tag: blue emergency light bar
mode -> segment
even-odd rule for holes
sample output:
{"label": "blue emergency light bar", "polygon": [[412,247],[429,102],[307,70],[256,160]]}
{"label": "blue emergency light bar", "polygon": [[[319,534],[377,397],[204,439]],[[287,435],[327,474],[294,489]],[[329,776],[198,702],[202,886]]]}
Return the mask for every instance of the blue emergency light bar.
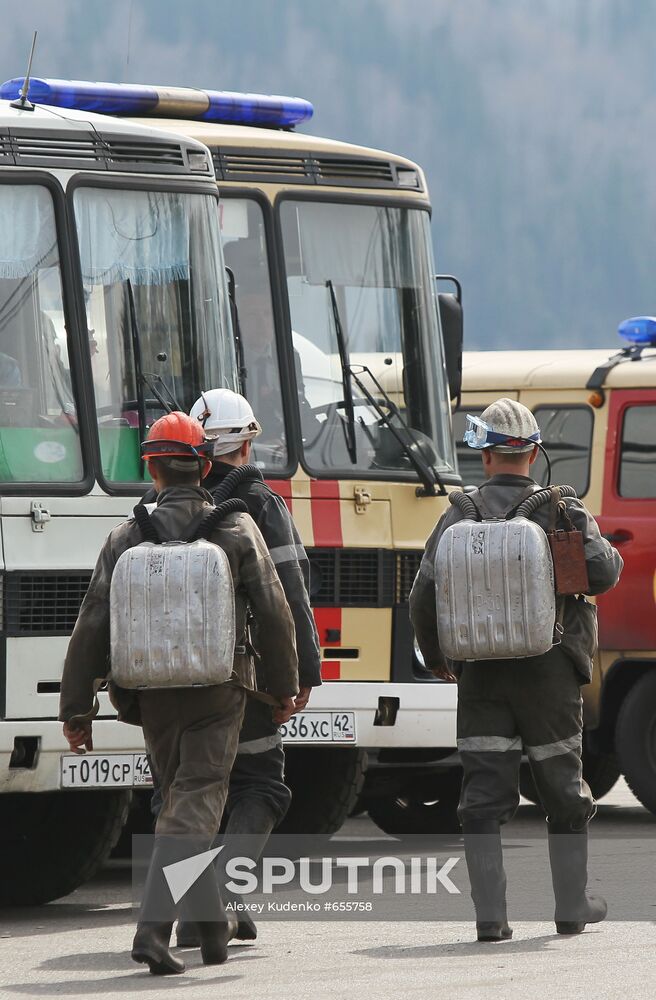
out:
{"label": "blue emergency light bar", "polygon": [[[110,115],[153,116],[190,119],[220,123],[262,126],[277,128],[294,126],[310,119],[314,113],[312,103],[300,98],[180,88],[157,87],[138,84],[119,84],[85,81],[30,78],[28,97],[33,103]],[[13,100],[19,96],[25,79],[15,78],[0,85],[0,99]]]}
{"label": "blue emergency light bar", "polygon": [[638,345],[656,347],[656,317],[643,316],[628,319],[624,321],[619,325],[618,330],[619,335],[631,343]]}

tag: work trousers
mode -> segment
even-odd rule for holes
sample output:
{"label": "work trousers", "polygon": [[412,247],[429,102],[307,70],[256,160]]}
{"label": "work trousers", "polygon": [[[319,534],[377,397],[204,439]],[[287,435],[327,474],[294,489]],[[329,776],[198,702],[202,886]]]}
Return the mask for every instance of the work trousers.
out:
{"label": "work trousers", "polygon": [[284,753],[282,741],[277,725],[273,722],[271,707],[252,698],[248,698],[237,753],[230,777],[227,807],[228,814],[246,800],[257,799],[275,816],[276,825],[283,819],[288,810],[291,800],[291,792],[284,780]]}
{"label": "work trousers", "polygon": [[523,746],[528,758],[536,786],[550,825],[561,830],[580,830],[595,812],[594,799],[582,775],[582,698],[574,664],[557,646],[542,656],[513,660],[478,661],[464,664],[458,684],[457,740],[463,767],[463,781],[458,813],[463,828],[486,830],[506,822],[513,816],[519,801],[519,770]]}
{"label": "work trousers", "polygon": [[149,751],[162,799],[155,830],[157,836],[184,836],[202,838],[209,843],[217,832],[225,806],[231,769],[236,755],[246,696],[244,689],[225,685],[213,687],[176,689],[154,689],[139,692],[139,704],[145,741]]}

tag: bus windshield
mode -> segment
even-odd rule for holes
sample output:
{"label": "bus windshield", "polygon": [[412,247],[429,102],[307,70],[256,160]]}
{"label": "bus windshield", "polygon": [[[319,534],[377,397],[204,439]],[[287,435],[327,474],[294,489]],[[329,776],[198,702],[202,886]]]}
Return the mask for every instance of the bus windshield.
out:
{"label": "bus windshield", "polygon": [[161,399],[187,412],[202,390],[223,386],[235,389],[235,363],[216,201],[212,194],[83,186],[74,191],[74,205],[79,244],[103,472],[106,480],[118,482],[142,481],[147,475],[139,456],[139,440],[145,436],[145,428],[164,412]]}
{"label": "bus windshield", "polygon": [[52,193],[46,186],[36,183],[12,183],[9,174],[0,184],[0,383],[0,483],[81,483],[84,473],[65,324],[57,224]]}
{"label": "bus windshield", "polygon": [[[404,473],[417,476],[407,450],[419,449],[424,462],[432,469],[453,471],[454,458],[450,432],[450,411],[434,284],[429,219],[426,211],[396,207],[292,200],[282,202],[281,215],[287,285],[297,374],[301,379],[299,390],[304,455],[309,470],[318,475],[366,472],[384,474]],[[381,419],[380,406],[390,420]],[[366,396],[370,392],[378,408]]]}

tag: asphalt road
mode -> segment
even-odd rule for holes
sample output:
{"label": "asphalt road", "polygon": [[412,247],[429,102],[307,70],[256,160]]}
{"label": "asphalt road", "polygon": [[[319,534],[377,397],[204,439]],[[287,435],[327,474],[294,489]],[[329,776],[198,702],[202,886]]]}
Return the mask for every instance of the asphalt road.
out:
{"label": "asphalt road", "polygon": [[[22,996],[41,997],[216,997],[298,1000],[363,997],[372,1000],[405,997],[501,1000],[524,998],[547,1000],[615,1000],[626,995],[636,1000],[655,996],[656,930],[652,921],[609,920],[574,938],[557,937],[552,922],[514,921],[513,941],[483,946],[474,941],[473,922],[467,921],[262,922],[257,942],[231,945],[229,961],[221,968],[202,967],[198,951],[183,952],[188,970],[181,976],[158,979],[130,961],[129,950],[133,930],[129,865],[112,861],[99,877],[65,899],[39,908],[0,912],[0,997],[5,1000]],[[597,830],[623,844],[638,836],[650,845],[656,822],[635,801],[622,783],[601,804]],[[349,820],[339,835],[339,852],[354,853],[360,843],[379,844],[381,854],[393,852],[395,841],[382,835],[366,817]],[[524,804],[508,832],[521,838],[542,832],[542,820],[535,808]],[[648,865],[640,877],[647,889],[656,878],[656,868]]]}

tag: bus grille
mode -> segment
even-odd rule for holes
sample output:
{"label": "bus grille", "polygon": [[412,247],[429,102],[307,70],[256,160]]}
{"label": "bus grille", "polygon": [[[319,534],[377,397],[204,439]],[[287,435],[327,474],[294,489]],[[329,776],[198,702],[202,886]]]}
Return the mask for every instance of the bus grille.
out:
{"label": "bus grille", "polygon": [[[124,135],[82,130],[76,133],[12,128],[0,129],[0,165],[24,166],[121,171],[149,173],[192,173],[187,161],[185,144],[180,142],[156,140],[151,142],[144,138],[132,138]],[[195,145],[192,151],[197,152]]]}
{"label": "bus grille", "polygon": [[[420,551],[395,552],[383,549],[346,549],[309,549],[311,602],[314,607],[387,607],[406,603],[422,556]],[[57,571],[34,573],[20,571],[0,574],[0,598],[4,621],[4,635],[9,636],[50,636],[71,634],[91,578],[91,572],[82,571],[71,573]]]}
{"label": "bus grille", "polygon": [[292,154],[278,150],[247,150],[226,147],[214,148],[212,152],[217,179],[229,181],[248,181],[375,188],[395,188],[400,186],[397,173],[397,164],[392,161],[381,159],[298,152]]}
{"label": "bus grille", "polygon": [[395,604],[406,603],[421,556],[421,552],[395,552],[383,549],[366,549],[362,550],[346,549],[315,548],[308,550],[311,578],[311,604],[316,607],[391,607]]}
{"label": "bus grille", "polygon": [[396,576],[395,599],[395,604],[407,604],[412,586],[420,565],[423,553],[422,551],[407,551],[396,553]]}
{"label": "bus grille", "polygon": [[62,573],[58,572],[31,573],[27,572],[11,572],[4,575],[4,631],[7,636],[21,636],[68,635],[72,632],[83,599],[91,578],[91,572]]}

